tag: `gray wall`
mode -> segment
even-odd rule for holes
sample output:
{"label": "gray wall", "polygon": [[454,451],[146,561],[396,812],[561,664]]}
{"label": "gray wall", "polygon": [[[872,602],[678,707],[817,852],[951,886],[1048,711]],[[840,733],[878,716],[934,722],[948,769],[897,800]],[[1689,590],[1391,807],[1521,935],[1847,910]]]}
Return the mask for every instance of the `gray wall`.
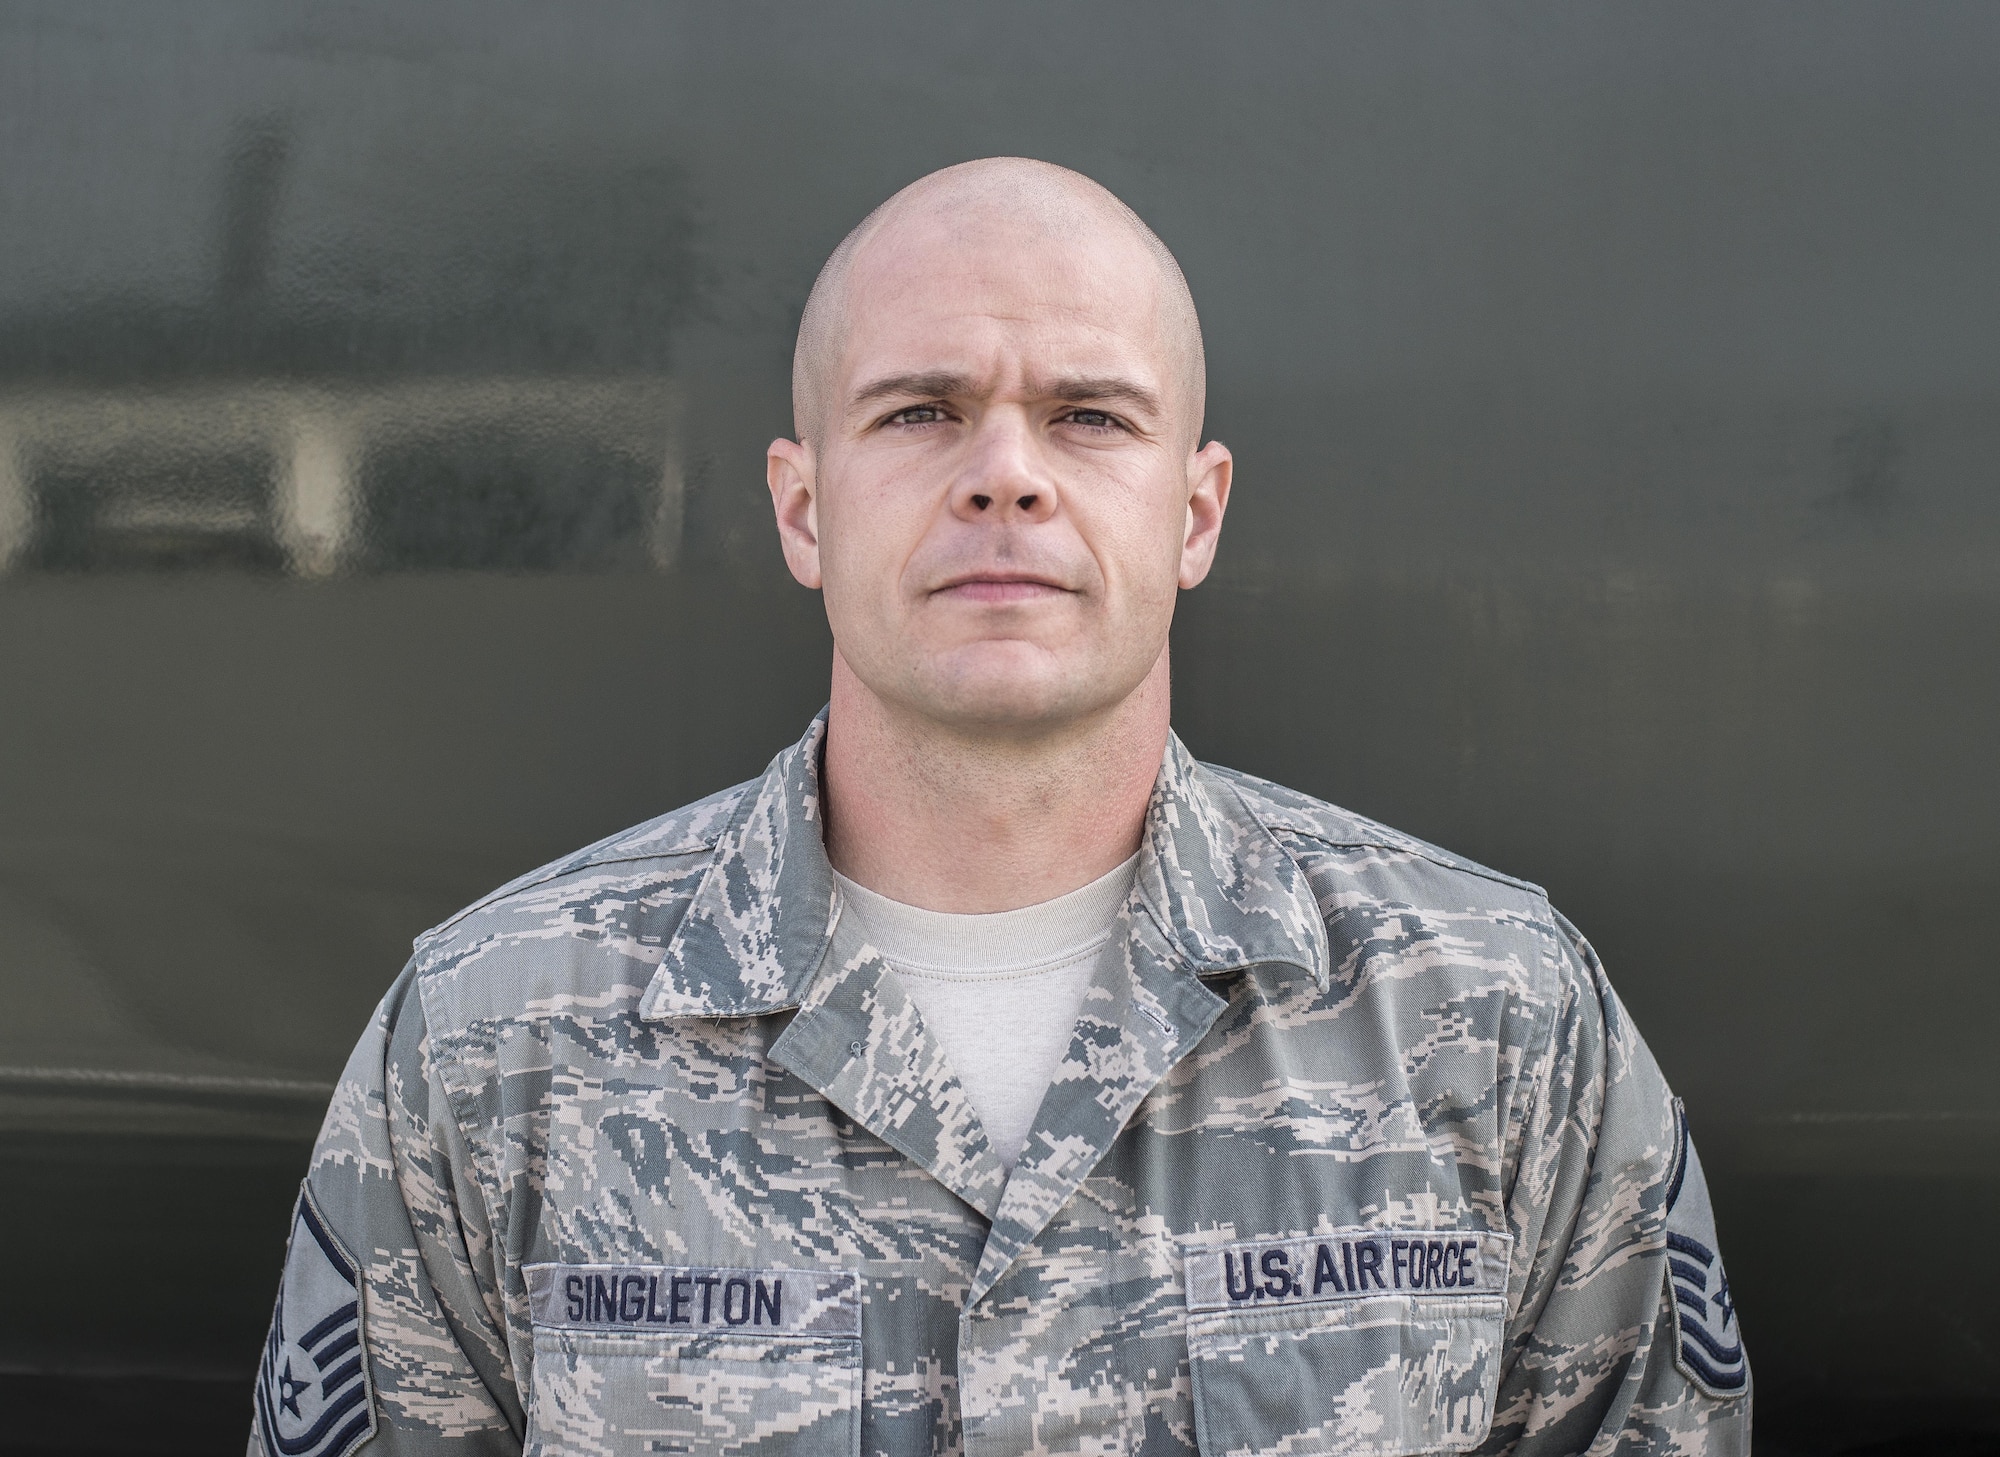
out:
{"label": "gray wall", "polygon": [[1199,754],[1284,780],[1544,884],[1596,943],[1687,1106],[1710,1172],[1758,1376],[1763,1443],[1811,1451],[1934,1428],[1994,1429],[2000,1266],[1981,1250],[2000,1214],[1995,913],[2000,906],[2000,86],[2000,10],[1988,4],[1424,5],[106,4],[0,4],[0,999],[0,1147],[25,1195],[0,1201],[0,1247],[36,1253],[0,1321],[0,1370],[245,1384],[268,1308],[287,1201],[329,1081],[415,932],[524,867],[757,770],[821,701],[828,641],[816,599],[784,575],[761,487],[761,446],[786,427],[789,339],[817,262],[872,203],[922,171],[979,154],[1024,153],[1078,166],[1121,193],[1178,251],[1206,320],[1213,432],[1240,460],[1221,564],[1176,625],[1177,725]]}

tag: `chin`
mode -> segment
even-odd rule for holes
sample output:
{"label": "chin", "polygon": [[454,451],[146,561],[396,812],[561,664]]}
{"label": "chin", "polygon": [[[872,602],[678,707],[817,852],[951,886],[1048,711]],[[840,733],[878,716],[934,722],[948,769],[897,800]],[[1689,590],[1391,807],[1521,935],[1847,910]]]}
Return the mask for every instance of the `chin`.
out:
{"label": "chin", "polygon": [[1080,715],[1060,702],[981,696],[936,703],[929,706],[932,717],[956,730],[973,735],[1007,737],[1025,734],[1031,735],[1057,728]]}
{"label": "chin", "polygon": [[929,690],[919,695],[927,715],[956,729],[974,734],[1007,735],[1048,731],[1076,721],[1117,703],[1124,695],[1101,677],[1086,673],[1053,675],[1047,672],[988,672],[957,675],[946,681],[926,685]]}

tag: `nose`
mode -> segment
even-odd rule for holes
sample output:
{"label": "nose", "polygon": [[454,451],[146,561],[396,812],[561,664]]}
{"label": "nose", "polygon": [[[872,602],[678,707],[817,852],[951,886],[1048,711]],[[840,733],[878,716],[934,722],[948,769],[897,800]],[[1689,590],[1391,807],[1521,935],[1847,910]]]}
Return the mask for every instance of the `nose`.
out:
{"label": "nose", "polygon": [[1034,431],[1022,412],[996,409],[981,420],[951,490],[951,510],[963,520],[1014,524],[1044,521],[1053,515],[1059,503],[1054,478],[1041,454]]}

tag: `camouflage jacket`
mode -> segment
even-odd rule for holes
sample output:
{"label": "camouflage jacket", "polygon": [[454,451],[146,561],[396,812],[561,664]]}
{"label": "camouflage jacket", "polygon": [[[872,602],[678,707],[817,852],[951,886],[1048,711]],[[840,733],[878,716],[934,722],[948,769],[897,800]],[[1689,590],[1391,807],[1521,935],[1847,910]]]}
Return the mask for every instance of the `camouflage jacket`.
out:
{"label": "camouflage jacket", "polygon": [[251,1452],[286,1457],[371,1453],[1289,1454],[1745,1452],[1750,1382],[1702,1182],[1677,1104],[1586,945],[1536,889],[1289,790],[1195,761],[1171,740],[1148,813],[1137,877],[1020,1163],[1006,1174],[950,1067],[885,965],[842,916],[815,813],[822,719],[758,779],[623,833],[513,882],[422,937],[339,1082],[302,1192],[259,1386]]}

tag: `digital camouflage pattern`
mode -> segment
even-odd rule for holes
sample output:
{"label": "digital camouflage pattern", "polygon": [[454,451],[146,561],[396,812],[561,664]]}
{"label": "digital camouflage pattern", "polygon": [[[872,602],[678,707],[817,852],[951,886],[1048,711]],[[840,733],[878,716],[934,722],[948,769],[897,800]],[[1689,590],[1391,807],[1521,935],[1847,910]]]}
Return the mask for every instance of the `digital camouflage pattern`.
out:
{"label": "digital camouflage pattern", "polygon": [[823,718],[761,778],[621,834],[516,881],[422,937],[339,1083],[307,1181],[314,1206],[361,1266],[373,1425],[358,1441],[373,1453],[1071,1453],[1746,1452],[1750,1394],[1699,1386],[1679,1364],[1666,1229],[1719,1248],[1671,1094],[1587,946],[1538,891],[1308,797],[1194,760],[1172,740],[1149,809],[1137,878],[1019,1166],[1003,1171],[957,1078],[893,975],[841,912],[819,831],[817,776]]}

